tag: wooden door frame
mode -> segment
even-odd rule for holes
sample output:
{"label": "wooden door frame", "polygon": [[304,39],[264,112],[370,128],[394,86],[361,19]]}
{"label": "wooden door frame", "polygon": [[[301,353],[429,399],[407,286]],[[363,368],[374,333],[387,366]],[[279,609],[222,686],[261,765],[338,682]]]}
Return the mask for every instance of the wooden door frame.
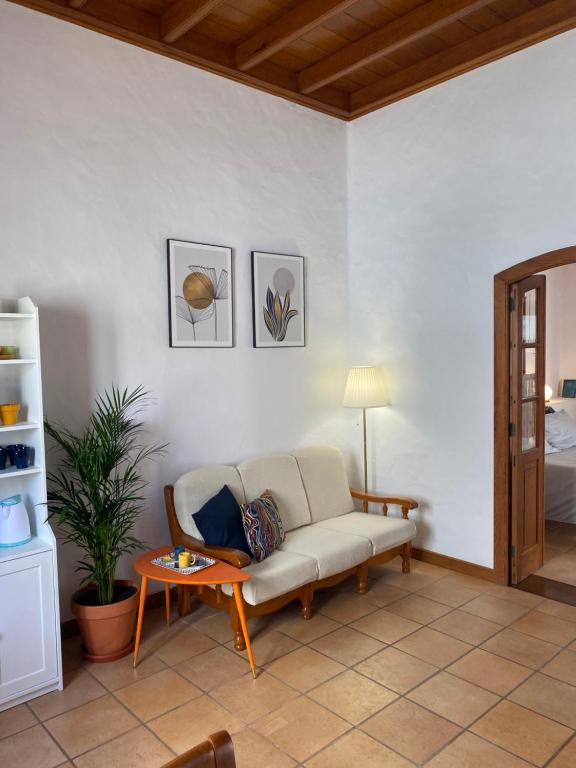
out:
{"label": "wooden door frame", "polygon": [[540,272],[556,267],[576,263],[576,246],[571,246],[539,255],[496,274],[494,278],[494,573],[496,581],[505,584],[509,584],[510,506],[510,468],[509,453],[510,349],[509,295],[510,285]]}

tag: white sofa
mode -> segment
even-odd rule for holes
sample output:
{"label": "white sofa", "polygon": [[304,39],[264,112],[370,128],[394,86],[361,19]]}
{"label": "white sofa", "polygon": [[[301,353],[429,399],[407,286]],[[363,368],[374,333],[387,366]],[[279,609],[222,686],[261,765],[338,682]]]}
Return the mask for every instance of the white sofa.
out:
{"label": "white sofa", "polygon": [[[408,512],[418,506],[415,500],[405,497],[388,497],[349,490],[342,453],[334,447],[315,446],[301,449],[291,454],[278,454],[252,459],[237,466],[215,466],[196,469],[187,473],[165,489],[168,518],[173,542],[211,554],[249,572],[252,578],[242,586],[247,616],[271,612],[295,599],[302,601],[304,618],[310,618],[313,594],[316,589],[333,585],[353,574],[357,575],[359,592],[366,592],[368,567],[402,555],[404,573],[410,569],[410,543],[417,533],[414,522],[408,519]],[[269,488],[276,500],[286,534],[284,545],[261,563],[251,561],[247,554],[236,550],[206,545],[191,516],[227,484],[239,503],[250,501]],[[244,646],[230,586],[223,586],[222,591],[205,589],[199,596],[205,602],[229,611],[235,631],[237,649]],[[382,513],[367,513],[369,501],[382,505]],[[398,505],[402,511],[402,517],[388,515],[388,505]],[[188,596],[182,593],[180,604],[181,612],[188,611]],[[356,511],[354,498],[360,501],[364,511]]]}

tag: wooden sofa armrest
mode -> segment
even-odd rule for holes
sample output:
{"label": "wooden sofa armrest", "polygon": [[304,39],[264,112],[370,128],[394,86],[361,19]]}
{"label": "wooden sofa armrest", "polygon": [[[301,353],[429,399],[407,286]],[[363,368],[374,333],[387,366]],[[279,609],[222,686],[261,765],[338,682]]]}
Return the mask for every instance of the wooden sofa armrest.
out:
{"label": "wooden sofa armrest", "polygon": [[229,733],[225,731],[220,731],[209,736],[207,740],[167,762],[160,768],[236,768],[236,764],[233,743]]}
{"label": "wooden sofa armrest", "polygon": [[387,515],[388,509],[388,505],[396,505],[401,507],[403,519],[408,519],[409,511],[418,508],[418,502],[412,498],[400,496],[387,496],[379,494],[367,493],[354,489],[350,489],[351,496],[362,501],[364,510],[367,511],[369,501],[382,504],[383,515]]}
{"label": "wooden sofa armrest", "polygon": [[207,545],[202,541],[185,533],[181,527],[177,516],[174,501],[174,489],[172,485],[167,485],[164,489],[164,494],[169,527],[173,545],[182,545],[202,554],[222,560],[231,564],[239,568],[243,568],[251,563],[251,558],[243,551],[232,548]]}

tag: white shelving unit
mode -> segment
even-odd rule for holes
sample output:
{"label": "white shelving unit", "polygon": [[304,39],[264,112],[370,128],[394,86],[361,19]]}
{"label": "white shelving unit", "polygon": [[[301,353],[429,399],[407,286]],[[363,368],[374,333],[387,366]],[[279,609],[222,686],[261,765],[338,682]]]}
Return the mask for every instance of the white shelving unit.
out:
{"label": "white shelving unit", "polygon": [[21,470],[10,466],[0,472],[0,500],[20,493],[29,513],[33,539],[25,545],[0,548],[0,711],[62,687],[62,673],[56,551],[56,539],[46,519],[46,478],[38,310],[29,297],[16,300],[0,300],[0,346],[11,345],[18,347],[18,359],[0,361],[0,402],[17,402],[21,404],[20,421],[14,425],[0,425],[0,446],[22,443],[33,447],[34,465]]}

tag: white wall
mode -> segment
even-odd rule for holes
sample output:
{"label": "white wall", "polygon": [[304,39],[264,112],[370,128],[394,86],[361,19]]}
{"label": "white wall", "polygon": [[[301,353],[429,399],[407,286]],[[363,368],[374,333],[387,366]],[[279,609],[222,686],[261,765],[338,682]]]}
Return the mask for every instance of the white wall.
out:
{"label": "white wall", "polygon": [[348,271],[351,288],[351,334],[360,360],[379,360],[388,367],[393,407],[373,413],[374,485],[398,492],[409,492],[426,500],[419,515],[419,541],[429,549],[488,566],[492,565],[493,517],[493,275],[499,271],[538,254],[576,243],[576,86],[576,32],[570,32],[424,92],[352,123],[349,130],[350,257]]}
{"label": "white wall", "polygon": [[[346,258],[346,161],[345,126],[341,122],[193,68],[8,3],[0,3],[0,233],[1,296],[31,295],[41,308],[45,410],[49,417],[76,427],[84,421],[93,396],[113,381],[128,386],[144,383],[157,400],[149,415],[152,437],[170,444],[167,455],[149,470],[148,508],[137,531],[151,545],[168,541],[161,487],[197,464],[235,461],[266,451],[291,449],[301,443],[339,441],[344,414],[339,404],[345,376]],[[168,349],[165,239],[170,237],[234,246],[236,346],[233,350]],[[252,349],[250,264],[251,248],[305,255],[308,285],[307,348],[281,350]],[[70,592],[77,586],[73,552],[60,549],[63,618],[67,618]]]}
{"label": "white wall", "polygon": [[[425,92],[347,125],[237,84],[4,2],[0,7],[0,169],[1,292],[5,297],[30,293],[41,306],[46,412],[75,426],[83,421],[93,395],[113,380],[130,385],[145,382],[157,399],[149,421],[154,436],[170,442],[169,456],[150,470],[149,507],[138,530],[151,544],[167,538],[160,488],[189,467],[323,440],[338,443],[358,455],[357,414],[339,407],[346,366],[350,362],[383,364],[387,367],[392,406],[370,412],[371,487],[420,497],[419,543],[433,550],[486,565],[492,565],[492,290],[494,273],[539,253],[576,243],[576,92],[572,75],[576,65],[576,32],[568,33]],[[170,350],[167,346],[165,239],[170,236],[235,246],[237,348],[231,350]],[[251,248],[300,253],[308,258],[308,347],[296,350],[252,350],[251,342],[249,252]],[[61,558],[64,603],[76,582],[70,553]]]}
{"label": "white wall", "polygon": [[545,271],[547,288],[546,323],[546,381],[552,387],[555,398],[561,395],[563,378],[572,379],[576,378],[576,263]]}

